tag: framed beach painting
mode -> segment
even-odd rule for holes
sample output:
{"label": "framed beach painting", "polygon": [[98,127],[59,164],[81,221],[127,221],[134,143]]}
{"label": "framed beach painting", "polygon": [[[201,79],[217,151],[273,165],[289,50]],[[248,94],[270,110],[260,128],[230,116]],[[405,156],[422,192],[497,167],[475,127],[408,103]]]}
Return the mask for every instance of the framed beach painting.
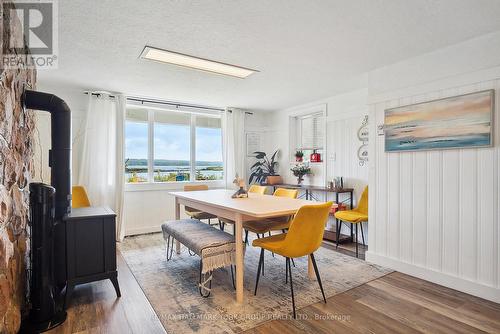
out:
{"label": "framed beach painting", "polygon": [[492,124],[494,108],[494,90],[487,90],[478,92],[394,108],[385,110],[385,151],[389,152],[476,147],[486,147],[492,145]]}

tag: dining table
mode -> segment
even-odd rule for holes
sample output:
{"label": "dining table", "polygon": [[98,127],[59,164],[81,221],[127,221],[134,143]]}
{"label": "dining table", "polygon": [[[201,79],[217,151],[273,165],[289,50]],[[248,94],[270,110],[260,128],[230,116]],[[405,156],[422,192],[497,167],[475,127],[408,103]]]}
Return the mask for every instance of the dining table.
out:
{"label": "dining table", "polygon": [[[253,193],[248,193],[248,197],[244,198],[231,198],[235,190],[225,189],[210,189],[212,190],[189,191],[175,191],[170,193],[175,199],[175,219],[179,221],[181,212],[181,205],[192,208],[234,221],[234,232],[235,240],[239,240],[242,242],[236,242],[236,299],[237,303],[243,303],[244,299],[243,289],[244,277],[244,258],[243,229],[243,222],[264,220],[270,218],[289,216],[294,215],[302,206],[320,203],[308,200],[288,198],[269,195],[264,195]],[[308,275],[309,279],[315,279],[314,271],[311,259],[309,256],[308,265]],[[180,254],[180,243],[176,240],[176,251]]]}

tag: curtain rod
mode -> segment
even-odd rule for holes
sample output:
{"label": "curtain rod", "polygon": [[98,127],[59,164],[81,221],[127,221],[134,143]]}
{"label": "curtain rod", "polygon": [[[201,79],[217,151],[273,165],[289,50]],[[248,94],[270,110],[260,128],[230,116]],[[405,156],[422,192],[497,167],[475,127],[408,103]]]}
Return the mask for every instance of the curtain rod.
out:
{"label": "curtain rod", "polygon": [[[202,109],[208,110],[219,111],[225,111],[222,108],[210,107],[195,105],[180,103],[165,101],[138,98],[136,97],[126,97],[127,101],[131,101],[140,102],[141,104],[148,103],[153,103],[172,106],[177,107],[186,107]],[[85,91],[84,94],[89,95],[96,96],[100,96],[104,93],[96,92]],[[109,94],[109,98],[116,98],[116,95]],[[248,115],[253,115],[253,112],[244,111]],[[232,110],[226,110],[231,113],[232,113]]]}
{"label": "curtain rod", "polygon": [[[202,109],[214,111],[224,111],[224,109],[220,108],[204,106],[182,103],[167,101],[158,100],[141,98],[135,97],[126,97],[126,100],[129,101],[139,102],[142,104],[149,103],[172,106],[175,107],[182,107]],[[96,96],[100,96],[104,93],[97,92],[93,92],[85,91],[83,94]],[[116,98],[116,95],[109,94],[109,98]]]}
{"label": "curtain rod", "polygon": [[[245,114],[249,115],[253,115],[253,112],[251,112],[245,111]],[[230,113],[232,113],[232,110],[226,110]]]}

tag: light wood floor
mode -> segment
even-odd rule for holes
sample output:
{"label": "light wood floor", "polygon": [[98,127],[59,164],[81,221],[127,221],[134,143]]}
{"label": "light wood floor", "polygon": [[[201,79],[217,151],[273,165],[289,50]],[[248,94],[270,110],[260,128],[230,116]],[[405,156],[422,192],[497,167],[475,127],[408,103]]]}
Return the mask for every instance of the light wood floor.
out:
{"label": "light wood floor", "polygon": [[119,334],[132,333],[146,333],[150,334],[165,333],[164,329],[135,278],[128,267],[119,251],[117,251],[117,259],[118,277],[122,298],[117,298],[111,282],[107,280],[80,285],[75,288],[71,302],[67,311],[67,320],[60,326],[48,332],[52,334],[67,333],[115,333]]}
{"label": "light wood floor", "polygon": [[[272,320],[244,333],[244,334],[321,333],[480,333],[484,332],[500,333],[500,305],[406,275],[395,272],[348,291],[329,298],[327,304],[319,303],[298,310],[298,320]],[[76,288],[73,300],[68,311],[68,319],[63,325],[48,333],[165,333],[164,329],[122,257],[118,252],[119,281],[123,297],[117,299],[111,283],[107,281],[83,285]]]}
{"label": "light wood floor", "polygon": [[500,333],[500,305],[425,281],[401,273],[395,272],[388,275],[327,299],[327,304],[319,303],[301,309],[297,314],[303,320],[273,320],[244,333],[249,334],[264,333],[268,334],[299,333],[430,333]]}

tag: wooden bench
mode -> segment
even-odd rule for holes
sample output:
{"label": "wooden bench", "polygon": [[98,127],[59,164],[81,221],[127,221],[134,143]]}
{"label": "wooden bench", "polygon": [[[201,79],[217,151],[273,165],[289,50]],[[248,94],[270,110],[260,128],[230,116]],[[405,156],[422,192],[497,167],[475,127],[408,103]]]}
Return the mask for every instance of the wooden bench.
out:
{"label": "wooden bench", "polygon": [[167,244],[167,262],[172,258],[174,245],[174,240],[178,241],[188,249],[190,255],[196,255],[200,256],[199,285],[200,294],[204,297],[208,297],[211,291],[212,271],[219,268],[230,266],[232,279],[234,288],[234,281],[233,266],[235,263],[235,254],[236,248],[234,236],[205,224],[198,220],[192,219],[182,219],[180,220],[168,221],[162,224],[163,236]]}

